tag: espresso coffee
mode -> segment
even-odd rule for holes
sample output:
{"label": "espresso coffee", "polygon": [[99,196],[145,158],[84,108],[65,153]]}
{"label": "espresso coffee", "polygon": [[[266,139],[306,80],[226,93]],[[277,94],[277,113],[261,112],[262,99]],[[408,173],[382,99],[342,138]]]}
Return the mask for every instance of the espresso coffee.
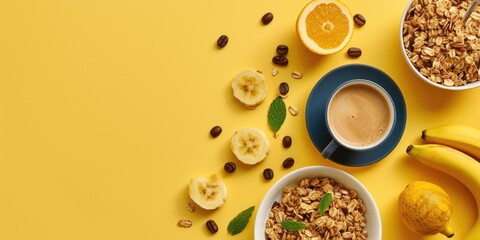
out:
{"label": "espresso coffee", "polygon": [[386,97],[376,89],[368,85],[362,84],[353,84],[345,87],[337,92],[332,99],[328,111],[328,120],[330,124],[330,128],[334,135],[341,141],[349,145],[359,147],[366,146],[374,144],[382,138],[389,130],[392,119],[392,114],[388,103]]}

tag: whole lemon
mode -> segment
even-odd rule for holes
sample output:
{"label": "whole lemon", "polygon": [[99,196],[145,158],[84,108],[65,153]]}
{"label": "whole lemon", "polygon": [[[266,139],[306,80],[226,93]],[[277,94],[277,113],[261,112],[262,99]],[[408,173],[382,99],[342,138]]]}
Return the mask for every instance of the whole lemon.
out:
{"label": "whole lemon", "polygon": [[408,228],[417,234],[426,235],[432,235],[440,233],[450,238],[454,235],[452,229],[448,226],[452,213],[452,207],[450,197],[442,188],[435,184],[423,181],[414,181],[406,186],[406,187],[401,193],[398,200],[398,206],[401,218]]}

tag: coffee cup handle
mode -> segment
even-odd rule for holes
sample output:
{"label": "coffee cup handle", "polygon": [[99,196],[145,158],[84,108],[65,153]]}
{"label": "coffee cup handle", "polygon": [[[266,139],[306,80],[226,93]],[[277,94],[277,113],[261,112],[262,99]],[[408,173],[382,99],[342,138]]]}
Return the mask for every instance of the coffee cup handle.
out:
{"label": "coffee cup handle", "polygon": [[332,154],[334,153],[339,146],[339,145],[333,138],[328,145],[324,148],[322,152],[322,156],[327,159],[329,159]]}

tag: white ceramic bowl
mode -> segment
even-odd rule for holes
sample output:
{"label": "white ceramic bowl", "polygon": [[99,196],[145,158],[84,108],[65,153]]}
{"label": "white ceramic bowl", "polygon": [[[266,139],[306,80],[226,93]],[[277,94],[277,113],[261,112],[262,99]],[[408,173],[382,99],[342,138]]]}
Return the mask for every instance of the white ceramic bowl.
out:
{"label": "white ceramic bowl", "polygon": [[355,178],[351,175],[341,170],[335,168],[323,166],[311,166],[298,169],[289,173],[277,181],[267,193],[259,206],[256,216],[254,230],[254,240],[265,240],[265,225],[272,206],[275,201],[281,201],[283,190],[285,186],[297,186],[300,180],[307,177],[311,178],[316,177],[327,177],[332,179],[346,188],[356,190],[359,198],[363,200],[367,210],[365,214],[367,221],[366,229],[368,232],[368,240],[382,240],[382,228],[380,214],[373,198],[365,187]]}
{"label": "white ceramic bowl", "polygon": [[408,12],[414,0],[410,0],[407,5],[403,13],[400,26],[400,42],[404,58],[409,66],[416,75],[421,79],[429,84],[442,89],[451,90],[463,90],[472,89],[478,87],[480,87],[480,81],[475,82],[466,84],[467,85],[459,86],[447,86],[440,84],[434,82],[424,76],[417,70],[408,57],[406,51],[405,46],[403,42],[403,26]]}

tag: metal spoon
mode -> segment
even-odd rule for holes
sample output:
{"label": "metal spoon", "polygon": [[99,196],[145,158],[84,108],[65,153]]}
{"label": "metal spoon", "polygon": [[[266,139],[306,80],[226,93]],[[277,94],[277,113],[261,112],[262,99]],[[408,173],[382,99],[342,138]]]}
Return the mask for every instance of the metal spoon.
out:
{"label": "metal spoon", "polygon": [[463,22],[466,22],[468,18],[469,18],[471,14],[480,2],[480,0],[474,0],[472,3],[472,4],[468,10],[467,11],[464,17]]}

